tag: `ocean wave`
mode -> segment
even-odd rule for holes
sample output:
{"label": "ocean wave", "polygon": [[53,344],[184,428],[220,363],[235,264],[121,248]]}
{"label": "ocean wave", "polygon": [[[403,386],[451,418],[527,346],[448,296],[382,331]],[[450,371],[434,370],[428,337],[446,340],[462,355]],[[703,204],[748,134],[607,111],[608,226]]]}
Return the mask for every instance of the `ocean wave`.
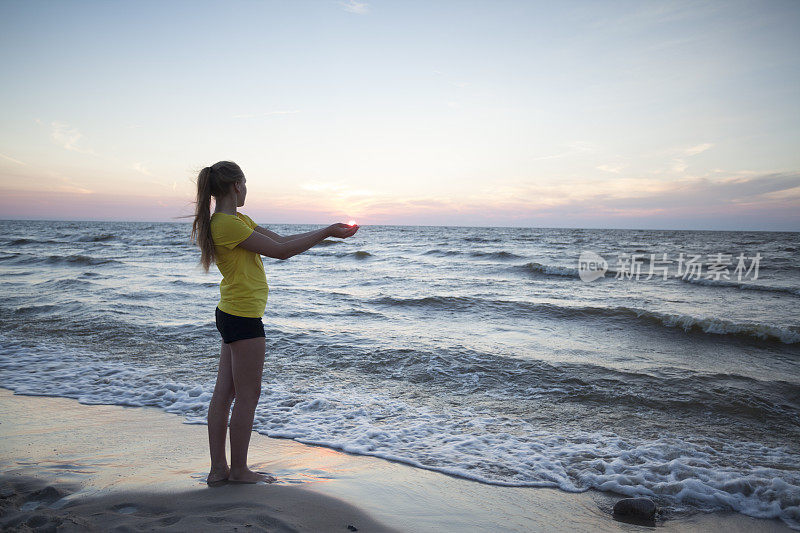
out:
{"label": "ocean wave", "polygon": [[[713,287],[783,293],[795,295],[800,295],[800,287],[796,287],[773,285],[767,285],[749,282],[741,282],[721,279],[717,280],[691,277],[669,276],[670,279],[687,283]],[[530,262],[512,267],[516,270],[536,275],[575,278],[579,278],[579,270],[575,268],[555,265],[547,265],[536,262]],[[638,280],[634,277],[636,281],[654,282],[662,281],[662,276],[656,274],[652,281],[645,279],[647,274],[643,272]],[[612,269],[608,269],[605,273],[604,278],[615,279],[620,273]]]}
{"label": "ocean wave", "polygon": [[[527,262],[529,263],[519,264],[512,267],[514,270],[537,276],[547,276],[571,278],[579,279],[579,272],[578,268],[558,265],[548,265],[535,262]],[[617,271],[608,268],[603,278],[612,279],[617,275]]]}
{"label": "ocean wave", "polygon": [[[34,273],[32,272],[21,271],[15,272],[7,271],[2,274],[3,278],[13,277],[18,276],[29,276]],[[3,259],[1,258],[0,258],[1,261]],[[24,285],[24,282],[21,283]]]}
{"label": "ocean wave", "polygon": [[[579,268],[556,265],[548,265],[535,262],[530,262],[523,264],[517,265],[513,268],[532,274],[579,278]],[[628,278],[629,272],[620,271],[613,268],[608,268],[601,279],[614,279],[618,276],[634,281],[656,282],[663,280],[663,275],[657,271],[648,279],[648,270],[643,268],[637,277],[635,274]],[[668,278],[687,282],[719,287],[740,286],[734,282],[706,280],[705,278],[695,279],[684,278],[680,276],[670,275]],[[646,266],[650,260],[647,256],[636,259],[642,266]],[[753,290],[774,290],[764,286],[752,286]],[[796,292],[796,287],[785,289],[777,289],[783,292]],[[614,264],[609,261],[609,265]]]}
{"label": "ocean wave", "polygon": [[759,339],[767,341],[778,341],[785,344],[794,344],[800,342],[800,329],[796,328],[754,323],[740,323],[716,317],[701,317],[675,313],[665,313],[623,306],[609,307],[601,307],[579,306],[573,307],[548,304],[533,304],[535,308],[546,308],[549,314],[565,318],[573,318],[587,316],[594,316],[625,319],[633,318],[671,328],[680,328],[687,332],[721,335],[727,335],[750,339]]}
{"label": "ocean wave", "polygon": [[[115,291],[115,294],[119,297],[128,300],[157,300],[163,303],[171,300],[176,301],[180,301],[185,300],[191,297],[188,293],[153,291],[147,290],[149,291],[124,292],[126,291]],[[127,307],[130,304],[126,304]]]}
{"label": "ocean wave", "polygon": [[43,256],[27,253],[15,253],[0,257],[0,261],[6,261],[12,264],[19,265],[61,264],[93,266],[108,264],[121,264],[117,260],[84,255],[80,254]]}
{"label": "ocean wave", "polygon": [[306,255],[334,258],[347,259],[364,260],[374,258],[375,254],[364,250],[344,251],[327,251],[323,250],[317,251],[313,251],[306,252]]}
{"label": "ocean wave", "polygon": [[360,251],[349,252],[345,253],[337,254],[338,257],[350,257],[356,259],[366,259],[374,256],[370,252],[359,250]]}
{"label": "ocean wave", "polygon": [[15,309],[15,313],[22,315],[31,315],[43,313],[47,313],[53,311],[57,311],[58,309],[56,305],[43,304],[41,305],[34,305],[22,306]]}
{"label": "ocean wave", "polygon": [[404,298],[385,296],[371,300],[371,304],[382,305],[445,309],[449,311],[501,310],[510,316],[529,316],[533,313],[560,319],[583,319],[589,317],[595,317],[617,319],[636,319],[646,323],[652,323],[671,328],[680,328],[687,332],[735,336],[744,338],[777,341],[787,344],[800,343],[800,328],[784,327],[766,324],[752,323],[739,323],[716,317],[701,317],[672,313],[665,313],[623,306],[607,307],[577,306],[566,306],[557,304],[480,298],[468,296],[431,296],[412,298]]}
{"label": "ocean wave", "polygon": [[93,235],[85,235],[79,236],[75,238],[75,242],[104,242],[115,239],[117,237],[113,234],[105,233]]}
{"label": "ocean wave", "polygon": [[473,257],[477,257],[489,259],[498,259],[502,260],[519,259],[523,257],[510,252],[502,251],[485,252],[483,251],[474,251],[469,254]]}
{"label": "ocean wave", "polygon": [[[191,242],[188,237],[181,239],[170,239],[157,243],[160,245],[171,247],[175,246],[184,249],[189,249],[196,250],[196,244]],[[138,243],[136,244],[143,245],[147,245],[147,242]]]}
{"label": "ocean wave", "polygon": [[168,282],[173,285],[193,287],[202,287],[206,288],[219,287],[220,281],[209,282],[205,282],[189,281],[180,279],[176,279]]}
{"label": "ocean wave", "polygon": [[80,276],[82,277],[86,277],[100,279],[107,279],[110,277],[109,275],[101,274],[97,272],[91,271],[85,271],[87,272],[83,272]]}
{"label": "ocean wave", "polygon": [[753,290],[767,292],[788,293],[786,294],[800,295],[800,287],[777,286],[727,280],[722,279],[718,280],[710,279],[673,276],[672,278],[683,282],[711,287],[730,288],[742,290]]}
{"label": "ocean wave", "polygon": [[463,241],[468,242],[487,243],[502,242],[502,239],[498,238],[490,238],[473,236],[463,238]]}
{"label": "ocean wave", "polygon": [[92,287],[97,285],[96,283],[85,279],[70,278],[68,279],[53,279],[37,283],[33,286],[40,290],[45,289],[63,291],[61,290],[79,289]]}
{"label": "ocean wave", "polygon": [[341,240],[332,240],[326,239],[322,241],[315,245],[315,247],[324,247],[336,245],[345,243]]}
{"label": "ocean wave", "polygon": [[680,314],[655,312],[646,310],[621,307],[615,309],[614,313],[631,316],[652,321],[670,327],[676,327],[688,332],[692,331],[710,334],[727,335],[771,341],[779,341],[786,344],[800,343],[800,328],[782,327],[772,325],[755,323],[739,323],[724,319],[713,317],[698,317]]}
{"label": "ocean wave", "polygon": [[[177,355],[173,348],[177,344],[203,346],[216,345],[219,338],[213,323],[213,301],[201,320],[180,320],[171,313],[165,311],[164,301],[156,298],[140,299],[136,302],[124,299],[108,291],[106,296],[91,299],[92,305],[78,295],[70,300],[60,299],[57,303],[35,304],[28,302],[7,302],[0,310],[9,314],[20,313],[25,315],[25,320],[11,320],[4,323],[1,332],[25,337],[65,339],[65,341],[104,347],[118,355],[147,353],[149,357],[156,352],[166,359]],[[74,290],[64,291],[64,295],[75,294]]]}
{"label": "ocean wave", "polygon": [[48,239],[35,239],[23,238],[19,238],[10,242],[8,246],[16,246],[32,244],[63,244],[63,241],[60,241]]}
{"label": "ocean wave", "polygon": [[307,254],[312,255],[326,257],[330,257],[350,259],[363,260],[374,257],[374,254],[363,250],[358,250],[356,251],[351,251],[347,252],[343,251],[335,252],[328,251],[312,252],[307,252]]}
{"label": "ocean wave", "polygon": [[[359,350],[325,345],[315,349],[316,364],[332,370],[363,375],[371,374],[406,384],[424,385],[431,393],[488,396],[499,399],[522,398],[529,400],[536,398],[563,405],[569,403],[594,409],[600,407],[626,413],[652,414],[649,418],[684,416],[698,420],[708,418],[715,422],[727,417],[731,420],[749,419],[753,421],[783,424],[800,432],[800,385],[784,381],[763,381],[736,374],[710,374],[693,371],[682,371],[674,375],[664,375],[659,372],[620,370],[587,363],[557,364],[534,359],[505,356],[462,347],[429,349],[391,348]],[[527,407],[522,406],[517,414],[513,408],[505,408],[506,415],[526,416]]]}
{"label": "ocean wave", "polygon": [[[275,311],[277,316],[289,318],[300,318],[307,319],[311,318],[328,319],[331,317],[331,313],[326,311],[314,311],[305,309],[299,310],[294,310],[288,309]],[[376,311],[371,311],[366,309],[350,308],[335,313],[337,317],[356,317],[385,320],[389,318],[385,315]]]}
{"label": "ocean wave", "polygon": [[[266,368],[265,383],[255,415],[253,430],[272,437],[291,438],[299,442],[330,447],[350,453],[373,456],[486,483],[504,486],[552,487],[573,493],[593,489],[631,496],[648,496],[670,511],[697,510],[707,511],[730,510],[761,518],[780,518],[793,527],[800,527],[800,476],[795,467],[800,460],[796,447],[772,446],[745,440],[673,437],[625,438],[612,431],[546,431],[528,422],[478,408],[440,404],[435,408],[411,403],[387,391],[367,389],[336,380],[290,382]],[[4,385],[17,393],[75,398],[82,403],[157,407],[184,417],[188,423],[203,423],[213,389],[213,361],[196,371],[173,379],[160,368],[129,362],[104,361],[95,354],[46,345],[24,346],[2,337],[0,344],[0,376]]]}
{"label": "ocean wave", "polygon": [[550,265],[546,265],[536,262],[529,262],[522,265],[516,265],[515,268],[529,273],[540,275],[544,275],[562,277],[579,278],[579,272],[577,268]]}
{"label": "ocean wave", "polygon": [[372,299],[368,303],[375,305],[426,307],[438,308],[445,307],[452,310],[467,310],[476,303],[482,303],[487,301],[485,300],[464,296],[430,296],[414,298],[405,298],[389,296],[385,296]]}
{"label": "ocean wave", "polygon": [[431,249],[422,253],[422,255],[430,255],[440,257],[465,256],[468,255],[472,257],[484,259],[493,259],[504,260],[519,259],[523,257],[513,253],[501,250],[499,251],[472,251],[470,252],[454,250],[435,249]]}
{"label": "ocean wave", "polygon": [[430,255],[444,257],[462,255],[462,252],[455,250],[451,250],[431,249],[431,250],[424,251],[422,255]]}
{"label": "ocean wave", "polygon": [[[113,259],[95,257],[78,254],[64,256],[54,255],[48,256],[45,261],[52,264],[63,264],[86,265],[92,265],[92,266],[108,264],[121,264],[121,262]],[[33,259],[32,257],[31,262],[41,262],[39,258]]]}

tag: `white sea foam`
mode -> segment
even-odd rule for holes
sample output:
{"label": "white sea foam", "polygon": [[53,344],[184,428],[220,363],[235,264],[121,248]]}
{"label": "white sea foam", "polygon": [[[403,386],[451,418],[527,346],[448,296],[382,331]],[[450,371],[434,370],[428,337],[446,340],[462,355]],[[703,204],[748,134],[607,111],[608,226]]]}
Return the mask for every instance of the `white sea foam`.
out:
{"label": "white sea foam", "polygon": [[631,309],[637,316],[655,319],[668,327],[679,327],[687,331],[697,328],[705,333],[724,335],[731,334],[753,337],[765,340],[776,339],[786,344],[800,343],[800,333],[788,328],[766,324],[752,323],[737,323],[723,318],[713,317],[699,317],[681,314],[656,312],[640,309]]}
{"label": "white sea foam", "polygon": [[[747,466],[752,462],[775,465],[799,465],[797,451],[749,442],[692,441],[665,437],[653,440],[628,440],[612,433],[579,432],[568,435],[546,432],[521,421],[477,411],[432,408],[410,404],[389,393],[335,383],[318,386],[281,380],[267,374],[253,427],[260,433],[387,459],[484,482],[512,486],[550,486],[574,493],[592,488],[633,496],[647,496],[672,509],[735,510],[755,517],[781,518],[792,527],[800,528],[800,473],[791,468]],[[45,345],[26,347],[0,336],[0,376],[3,386],[23,394],[73,397],[84,403],[153,406],[184,416],[188,423],[203,423],[214,382],[184,382],[168,379],[157,368],[103,361],[94,354]]]}

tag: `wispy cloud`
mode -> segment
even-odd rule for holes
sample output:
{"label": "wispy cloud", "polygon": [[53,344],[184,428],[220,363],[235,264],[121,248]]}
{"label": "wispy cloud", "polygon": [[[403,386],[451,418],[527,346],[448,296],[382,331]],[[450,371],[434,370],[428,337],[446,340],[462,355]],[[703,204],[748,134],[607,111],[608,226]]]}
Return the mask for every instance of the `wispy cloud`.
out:
{"label": "wispy cloud", "polygon": [[0,153],[0,157],[13,162],[20,165],[25,166],[28,164],[21,161],[6,155]]}
{"label": "wispy cloud", "polygon": [[377,199],[362,206],[365,214],[377,213],[402,215],[412,213],[445,219],[471,213],[486,220],[540,217],[544,220],[570,220],[591,215],[598,224],[610,225],[636,217],[646,220],[671,219],[677,224],[684,220],[705,220],[704,225],[712,222],[715,217],[733,220],[740,214],[742,224],[757,227],[760,223],[757,213],[768,213],[796,225],[800,222],[797,212],[800,207],[800,172],[751,175],[747,173],[724,176],[691,177],[669,180],[635,177],[615,177],[595,183],[587,183],[582,180],[545,180],[521,184],[509,183],[502,186],[491,184],[466,196],[450,199],[431,197],[422,202],[415,198]]}
{"label": "wispy cloud", "polygon": [[800,184],[797,187],[781,189],[760,194],[765,199],[784,201],[794,201],[798,205],[800,205]]}
{"label": "wispy cloud", "polygon": [[154,175],[148,168],[143,165],[145,164],[141,162],[137,162],[132,165],[133,169],[142,174],[146,176],[153,177],[154,177]]}
{"label": "wispy cloud", "polygon": [[176,191],[178,186],[176,181],[169,182],[159,179],[158,176],[147,167],[144,162],[137,162],[132,165],[133,169],[145,176],[157,179],[145,180],[145,182],[156,186],[157,187],[169,190]]}
{"label": "wispy cloud", "polygon": [[685,156],[692,156],[704,152],[708,150],[715,145],[711,143],[704,143],[689,148],[684,151]]}
{"label": "wispy cloud", "polygon": [[673,160],[673,162],[671,166],[671,170],[677,173],[681,173],[685,172],[688,167],[687,163],[682,159],[677,158]]}
{"label": "wispy cloud", "polygon": [[82,146],[84,137],[76,128],[73,128],[67,124],[58,122],[51,122],[51,136],[56,143],[68,150],[86,154],[96,154],[92,149]]}
{"label": "wispy cloud", "polygon": [[60,172],[39,166],[34,164],[14,167],[0,170],[0,198],[12,191],[34,194],[51,194],[55,198],[64,193],[85,194],[91,194],[95,192],[88,188],[85,183],[80,183]]}
{"label": "wispy cloud", "polygon": [[597,169],[606,172],[613,173],[617,173],[617,174],[621,171],[623,167],[622,166],[618,166],[606,165],[604,163],[604,165],[600,165],[595,168]]}
{"label": "wispy cloud", "polygon": [[368,12],[369,6],[366,2],[358,2],[354,0],[349,0],[346,2],[340,2],[339,4],[347,11],[358,14],[364,14]]}
{"label": "wispy cloud", "polygon": [[737,207],[776,205],[784,207],[797,200],[795,192],[800,185],[800,172],[720,177],[687,177],[668,181],[640,178],[617,178],[589,186],[581,187],[568,183],[557,186],[534,184],[519,189],[508,200],[518,202],[520,209],[527,201],[539,206],[546,204],[565,208],[569,207],[583,209],[590,207],[598,212],[619,213],[655,209],[676,214],[691,212],[698,214],[706,212],[734,212]]}
{"label": "wispy cloud", "polygon": [[71,178],[60,173],[60,172],[45,169],[44,174],[53,180],[56,183],[50,182],[52,183],[46,186],[51,190],[59,192],[74,193],[83,195],[95,193],[94,191],[88,188],[81,183],[77,182]]}
{"label": "wispy cloud", "polygon": [[258,113],[249,113],[233,115],[232,119],[233,118],[254,118],[266,116],[276,115],[295,114],[300,111],[294,110],[280,110],[278,111],[273,111]]}
{"label": "wispy cloud", "polygon": [[694,156],[713,148],[714,144],[712,143],[703,143],[686,148],[685,147],[675,148],[671,150],[673,156],[669,164],[669,169],[673,172],[679,174],[685,173],[689,166],[685,158]]}

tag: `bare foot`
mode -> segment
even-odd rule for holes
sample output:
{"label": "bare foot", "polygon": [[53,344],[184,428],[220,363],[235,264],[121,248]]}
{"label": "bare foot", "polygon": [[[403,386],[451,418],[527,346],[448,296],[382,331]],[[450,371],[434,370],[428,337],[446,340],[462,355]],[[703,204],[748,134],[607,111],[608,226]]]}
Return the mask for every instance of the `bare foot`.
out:
{"label": "bare foot", "polygon": [[228,481],[234,483],[257,483],[261,482],[272,483],[276,481],[275,477],[252,471],[247,468],[240,470],[231,470],[231,471],[228,477]]}
{"label": "bare foot", "polygon": [[212,467],[212,468],[207,478],[206,483],[210,485],[222,482],[228,480],[230,473],[229,469],[226,465],[223,469],[222,467],[216,468]]}

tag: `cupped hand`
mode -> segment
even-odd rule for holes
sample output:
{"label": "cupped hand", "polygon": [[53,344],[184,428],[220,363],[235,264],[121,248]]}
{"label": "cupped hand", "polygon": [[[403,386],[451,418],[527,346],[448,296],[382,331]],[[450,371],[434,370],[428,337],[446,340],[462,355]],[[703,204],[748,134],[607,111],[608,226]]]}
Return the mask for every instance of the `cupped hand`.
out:
{"label": "cupped hand", "polygon": [[330,234],[331,237],[344,238],[350,237],[356,233],[359,227],[357,224],[352,226],[342,223],[336,223],[329,226]]}

